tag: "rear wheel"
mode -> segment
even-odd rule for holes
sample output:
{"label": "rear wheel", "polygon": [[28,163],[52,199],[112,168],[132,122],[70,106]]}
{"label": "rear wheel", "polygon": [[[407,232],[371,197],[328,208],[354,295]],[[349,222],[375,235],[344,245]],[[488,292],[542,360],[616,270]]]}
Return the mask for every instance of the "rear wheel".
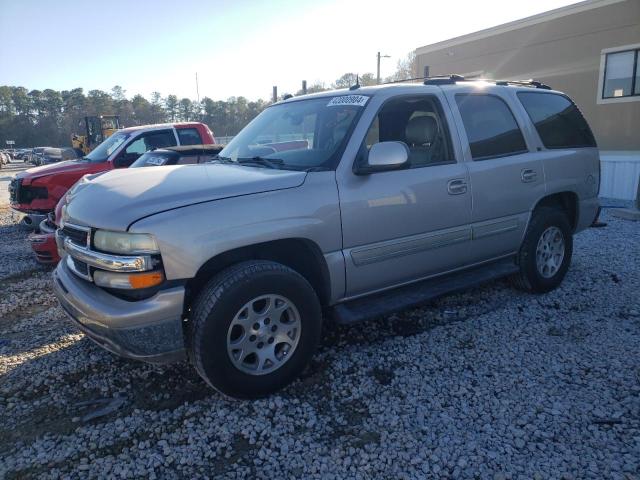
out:
{"label": "rear wheel", "polygon": [[535,210],[534,212],[518,255],[518,262],[520,271],[514,278],[514,282],[517,287],[523,290],[535,293],[544,293],[554,289],[562,282],[571,262],[573,244],[572,230],[565,212],[559,209],[546,207]]}
{"label": "rear wheel", "polygon": [[191,360],[200,375],[209,385],[227,395],[242,398],[255,398],[267,395],[283,387],[295,379],[309,362],[320,338],[322,316],[319,301],[313,289],[304,277],[284,265],[267,261],[251,261],[238,264],[223,271],[210,280],[196,299],[187,334],[188,352]]}

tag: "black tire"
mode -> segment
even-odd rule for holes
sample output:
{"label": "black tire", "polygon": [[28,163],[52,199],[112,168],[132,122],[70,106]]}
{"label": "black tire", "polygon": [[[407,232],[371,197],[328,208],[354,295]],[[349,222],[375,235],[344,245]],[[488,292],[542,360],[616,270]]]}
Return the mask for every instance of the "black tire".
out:
{"label": "black tire", "polygon": [[[322,317],[320,302],[314,290],[304,277],[288,267],[274,262],[257,260],[239,263],[217,274],[209,281],[196,298],[188,324],[186,335],[188,356],[200,376],[213,388],[228,396],[239,398],[258,398],[271,394],[293,381],[302,371],[309,362],[321,337]],[[234,365],[227,350],[227,334],[234,317],[246,303],[257,297],[269,294],[280,295],[290,300],[298,310],[301,324],[299,341],[291,356],[275,371],[260,375],[245,373]]]}
{"label": "black tire", "polygon": [[[563,210],[549,207],[542,207],[534,211],[517,258],[520,271],[513,278],[514,285],[519,289],[533,293],[546,293],[558,287],[564,278],[571,262],[573,247],[573,233],[567,215]],[[536,252],[539,240],[545,231],[551,227],[556,227],[561,231],[564,243],[564,256],[558,270],[548,278],[542,275],[536,264]]]}

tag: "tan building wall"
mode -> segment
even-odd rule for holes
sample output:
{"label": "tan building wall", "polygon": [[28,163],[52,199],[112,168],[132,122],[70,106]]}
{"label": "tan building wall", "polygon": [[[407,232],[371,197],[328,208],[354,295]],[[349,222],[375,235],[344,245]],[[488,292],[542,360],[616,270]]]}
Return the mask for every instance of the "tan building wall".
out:
{"label": "tan building wall", "polygon": [[496,79],[536,79],[548,84],[554,89],[566,92],[578,105],[589,121],[601,149],[640,151],[640,96],[601,103],[599,83],[602,74],[601,61],[604,49],[629,45],[640,44],[640,0],[591,0],[532,17],[417,49],[416,56],[418,75],[422,74],[425,66],[430,66],[430,76],[454,73]]}

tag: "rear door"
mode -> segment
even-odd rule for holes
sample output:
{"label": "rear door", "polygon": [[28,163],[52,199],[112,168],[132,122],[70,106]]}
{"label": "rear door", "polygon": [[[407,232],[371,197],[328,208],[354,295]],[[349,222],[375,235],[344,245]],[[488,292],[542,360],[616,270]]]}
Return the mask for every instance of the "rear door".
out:
{"label": "rear door", "polygon": [[475,263],[507,255],[517,251],[523,237],[530,211],[545,191],[545,177],[540,156],[532,152],[534,148],[523,132],[529,127],[521,109],[511,109],[515,98],[503,89],[493,89],[489,92],[468,89],[447,91],[447,97],[453,108],[462,140],[472,186],[472,232],[473,236],[472,255]]}

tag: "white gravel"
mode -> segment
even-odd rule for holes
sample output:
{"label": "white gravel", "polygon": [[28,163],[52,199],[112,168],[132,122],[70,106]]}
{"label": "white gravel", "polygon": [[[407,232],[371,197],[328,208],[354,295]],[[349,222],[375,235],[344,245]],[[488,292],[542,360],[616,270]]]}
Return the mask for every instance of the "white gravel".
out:
{"label": "white gravel", "polygon": [[[432,478],[545,479],[549,478],[640,479],[640,224],[603,216],[609,227],[589,230],[576,237],[573,265],[561,288],[544,296],[523,295],[501,281],[378,321],[346,328],[327,327],[323,347],[304,377],[274,397],[259,401],[230,401],[209,390],[186,363],[161,368],[120,359],[100,349],[74,329],[55,302],[49,287],[49,271],[34,265],[22,231],[8,224],[6,210],[0,213],[0,478]],[[84,416],[117,406],[114,412],[91,420]]]}

